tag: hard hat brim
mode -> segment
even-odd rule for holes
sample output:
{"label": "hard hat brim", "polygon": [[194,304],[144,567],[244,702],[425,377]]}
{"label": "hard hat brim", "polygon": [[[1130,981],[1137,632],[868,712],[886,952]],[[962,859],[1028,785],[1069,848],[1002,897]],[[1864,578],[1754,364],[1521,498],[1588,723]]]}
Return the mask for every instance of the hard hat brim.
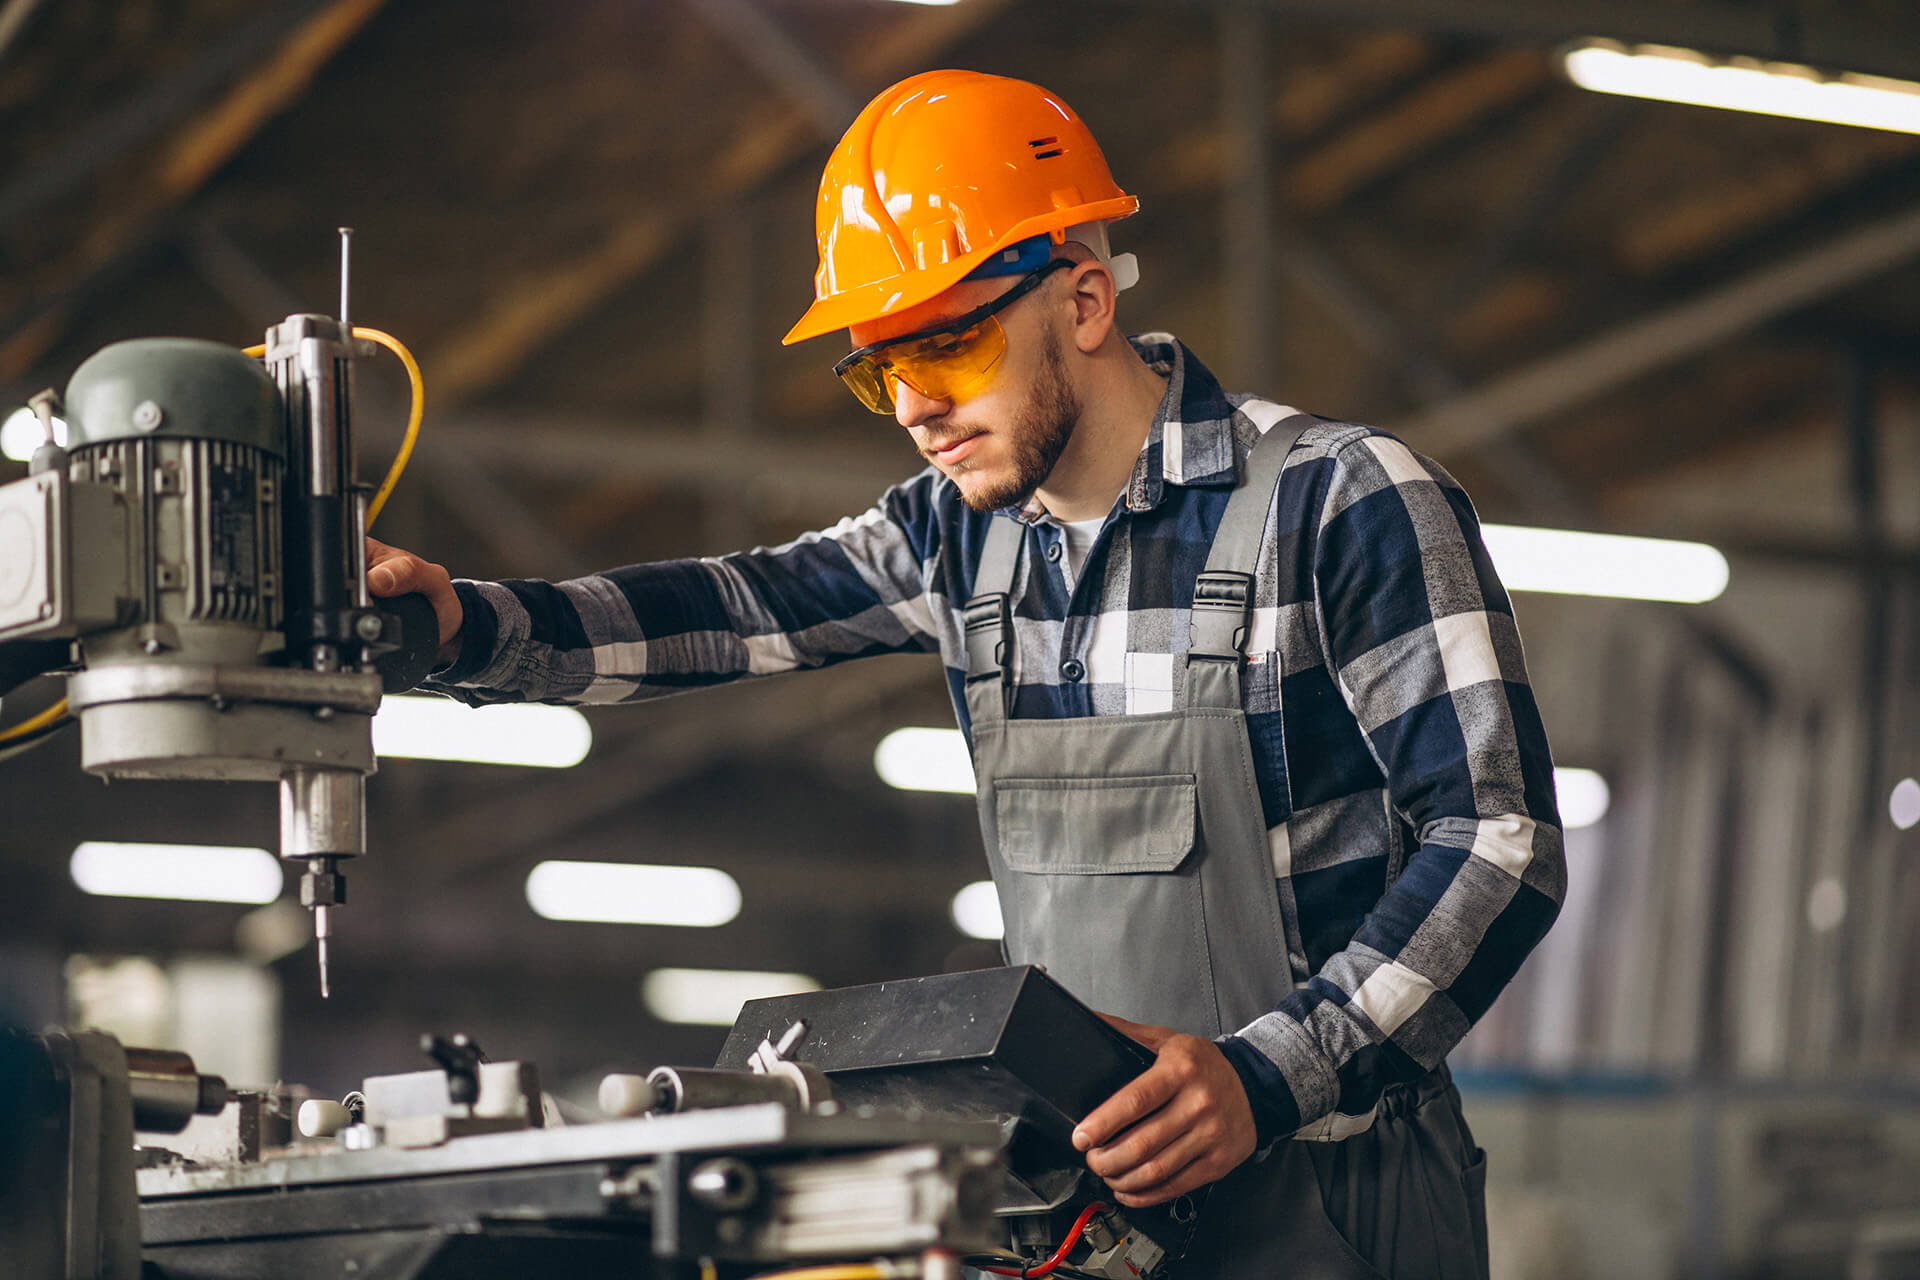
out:
{"label": "hard hat brim", "polygon": [[993,254],[1027,238],[1087,222],[1116,220],[1133,214],[1140,207],[1137,197],[1126,195],[1065,210],[1053,210],[1020,222],[994,242],[949,262],[893,276],[816,300],[781,340],[785,346],[908,310],[950,289]]}

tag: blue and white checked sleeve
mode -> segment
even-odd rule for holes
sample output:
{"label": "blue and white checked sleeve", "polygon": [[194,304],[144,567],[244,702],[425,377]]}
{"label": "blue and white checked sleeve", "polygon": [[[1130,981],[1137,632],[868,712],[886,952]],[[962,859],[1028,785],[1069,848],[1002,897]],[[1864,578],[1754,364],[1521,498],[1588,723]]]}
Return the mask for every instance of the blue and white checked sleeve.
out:
{"label": "blue and white checked sleeve", "polygon": [[474,705],[524,701],[603,703],[633,701],[699,687],[891,652],[939,649],[927,592],[927,565],[938,561],[931,472],[892,488],[868,512],[781,546],[718,557],[634,565],[566,581],[455,581],[465,613],[458,659],[424,686]]}
{"label": "blue and white checked sleeve", "polygon": [[1340,447],[1327,473],[1312,553],[1316,623],[1326,662],[1386,781],[1391,804],[1419,842],[1349,942],[1276,1009],[1220,1042],[1248,1087],[1263,1145],[1279,1137],[1339,1135],[1341,1116],[1367,1116],[1388,1083],[1416,1079],[1439,1063],[1508,982],[1555,917],[1564,893],[1565,869],[1549,748],[1532,697],[1510,603],[1488,559],[1471,505],[1453,478],[1388,435],[1370,434]]}

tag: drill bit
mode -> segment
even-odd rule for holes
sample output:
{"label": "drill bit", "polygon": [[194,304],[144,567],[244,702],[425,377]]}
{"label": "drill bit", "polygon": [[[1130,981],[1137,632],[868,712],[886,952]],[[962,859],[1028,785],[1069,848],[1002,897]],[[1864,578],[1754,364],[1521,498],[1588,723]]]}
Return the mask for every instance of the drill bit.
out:
{"label": "drill bit", "polygon": [[330,909],[325,905],[316,905],[313,909],[321,995],[323,999],[330,999],[329,963]]}

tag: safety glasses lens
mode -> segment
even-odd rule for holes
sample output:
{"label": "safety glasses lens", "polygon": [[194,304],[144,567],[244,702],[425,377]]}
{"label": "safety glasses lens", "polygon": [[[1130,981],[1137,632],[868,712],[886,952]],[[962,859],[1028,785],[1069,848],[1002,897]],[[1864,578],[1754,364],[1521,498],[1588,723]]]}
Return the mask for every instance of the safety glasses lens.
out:
{"label": "safety glasses lens", "polygon": [[873,357],[864,357],[838,370],[840,378],[859,401],[874,413],[891,415],[895,410],[885,371],[878,360]]}
{"label": "safety glasses lens", "polygon": [[890,414],[896,411],[890,383],[896,378],[929,399],[963,401],[985,389],[1006,347],[1006,334],[995,317],[989,317],[958,333],[934,335],[886,348],[848,364],[839,371],[842,379],[861,402],[874,412]]}

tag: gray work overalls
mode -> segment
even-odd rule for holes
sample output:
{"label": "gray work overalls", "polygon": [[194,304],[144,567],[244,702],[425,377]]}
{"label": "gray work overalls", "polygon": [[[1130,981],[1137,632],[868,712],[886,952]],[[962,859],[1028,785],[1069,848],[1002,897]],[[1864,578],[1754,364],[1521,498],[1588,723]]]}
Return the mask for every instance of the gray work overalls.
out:
{"label": "gray work overalls", "polygon": [[[1010,607],[1027,527],[1003,516],[993,520],[965,616],[968,671],[965,689],[985,846],[1002,906],[1007,954],[1013,963],[1042,965],[1070,991],[1098,1010],[1212,1039],[1266,1014],[1309,976],[1299,939],[1290,936],[1280,908],[1239,683],[1254,571],[1284,456],[1314,418],[1298,414],[1271,427],[1243,465],[1196,587],[1180,709],[1160,714],[1033,720],[1008,719],[1016,647]],[[1486,1277],[1479,1162],[1444,1067],[1412,1086],[1390,1086],[1367,1131],[1339,1142],[1279,1141],[1265,1159],[1248,1161],[1212,1188],[1180,1278]]]}

